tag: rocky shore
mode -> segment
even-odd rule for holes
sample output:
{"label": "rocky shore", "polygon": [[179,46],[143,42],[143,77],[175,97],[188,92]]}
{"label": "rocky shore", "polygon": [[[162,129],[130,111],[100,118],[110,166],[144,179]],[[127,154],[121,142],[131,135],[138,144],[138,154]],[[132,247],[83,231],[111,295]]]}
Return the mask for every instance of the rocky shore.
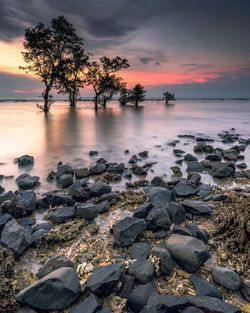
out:
{"label": "rocky shore", "polygon": [[[127,163],[111,162],[101,157],[97,151],[90,151],[89,155],[95,160],[90,167],[73,168],[70,164],[58,163],[55,171],[48,173],[48,182],[56,182],[58,189],[41,194],[36,189],[40,182],[40,178],[27,173],[26,169],[33,166],[35,159],[27,154],[14,160],[23,173],[15,178],[18,190],[14,192],[6,190],[0,186],[0,293],[1,299],[0,312],[12,313],[59,312],[79,313],[140,312],[226,313],[249,312],[250,289],[249,260],[250,210],[250,170],[244,160],[245,149],[250,143],[250,139],[243,138],[233,129],[217,135],[226,148],[218,148],[213,138],[182,135],[168,143],[176,159],[176,164],[168,164],[174,174],[169,178],[164,174],[147,179],[148,173],[153,171],[155,163],[151,161],[147,150],[134,155],[127,150],[123,151],[128,157]],[[178,149],[178,143],[187,139],[193,140],[193,154]],[[214,177],[214,185],[203,183],[201,173],[206,173]],[[116,191],[116,183],[123,180],[127,182],[124,190]],[[224,180],[230,180],[232,187],[223,187]],[[183,164],[188,165],[184,173]]]}

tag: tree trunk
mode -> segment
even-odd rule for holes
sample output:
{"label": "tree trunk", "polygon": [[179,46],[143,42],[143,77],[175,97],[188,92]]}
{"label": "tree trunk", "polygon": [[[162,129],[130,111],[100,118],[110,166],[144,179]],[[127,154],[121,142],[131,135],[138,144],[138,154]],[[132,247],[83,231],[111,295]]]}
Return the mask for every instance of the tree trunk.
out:
{"label": "tree trunk", "polygon": [[70,102],[70,106],[74,107],[75,105],[76,107],[76,98],[75,100],[76,96],[74,91],[70,91],[69,98]]}
{"label": "tree trunk", "polygon": [[44,105],[43,110],[46,114],[49,110],[49,90],[47,87],[44,93]]}
{"label": "tree trunk", "polygon": [[138,107],[138,101],[135,101],[135,106]]}
{"label": "tree trunk", "polygon": [[94,101],[95,105],[95,109],[97,112],[98,108],[98,95],[95,95]]}
{"label": "tree trunk", "polygon": [[105,97],[103,99],[103,107],[106,108],[106,105],[107,101]]}

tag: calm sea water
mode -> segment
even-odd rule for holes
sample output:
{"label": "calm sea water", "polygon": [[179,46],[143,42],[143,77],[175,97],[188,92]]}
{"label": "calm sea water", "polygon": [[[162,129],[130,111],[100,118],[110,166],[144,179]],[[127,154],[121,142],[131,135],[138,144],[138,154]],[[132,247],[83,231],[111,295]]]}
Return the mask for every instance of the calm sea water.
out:
{"label": "calm sea water", "polygon": [[[94,163],[97,158],[103,157],[110,161],[127,162],[131,155],[144,150],[149,150],[149,157],[146,161],[156,161],[157,163],[153,168],[155,173],[150,173],[149,177],[166,174],[169,178],[171,174],[170,168],[176,160],[172,152],[173,148],[166,144],[172,140],[177,139],[178,134],[206,135],[218,140],[217,133],[234,127],[243,137],[250,137],[250,101],[176,101],[174,105],[167,106],[162,102],[146,101],[137,109],[131,106],[121,107],[115,102],[111,102],[105,110],[101,108],[96,114],[91,102],[80,102],[74,110],[65,102],[56,102],[47,116],[40,112],[33,103],[14,102],[0,103],[0,162],[4,163],[0,168],[0,174],[16,176],[24,172],[13,163],[14,159],[24,154],[29,154],[35,156],[35,164],[29,173],[40,176],[42,183],[38,190],[43,191],[55,188],[53,184],[47,183],[46,178],[49,172],[55,168],[58,161],[70,163],[75,167],[88,166]],[[192,153],[193,140],[182,139],[176,147]],[[0,182],[7,190],[16,190],[15,180],[10,178]],[[89,150],[99,150],[99,157],[92,158],[88,155]],[[250,165],[250,147],[245,151],[246,163]],[[217,147],[226,147],[218,141],[212,144]],[[204,180],[214,183],[208,175],[204,175]],[[125,149],[130,149],[130,155],[123,154]],[[205,156],[199,155],[200,160]],[[185,164],[182,169],[185,171]]]}

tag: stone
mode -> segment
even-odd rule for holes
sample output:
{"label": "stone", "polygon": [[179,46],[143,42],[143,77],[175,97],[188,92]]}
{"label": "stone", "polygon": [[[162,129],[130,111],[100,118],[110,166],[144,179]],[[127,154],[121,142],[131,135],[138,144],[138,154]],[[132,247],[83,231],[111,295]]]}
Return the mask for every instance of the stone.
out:
{"label": "stone", "polygon": [[238,274],[230,269],[224,267],[220,267],[216,266],[216,267],[211,268],[211,272],[213,280],[220,285],[225,287],[230,290],[234,291],[239,289],[241,284],[240,278]]}
{"label": "stone", "polygon": [[121,173],[125,170],[125,166],[124,163],[118,163],[120,164],[109,165],[107,169],[107,172],[116,173]]}
{"label": "stone", "polygon": [[211,186],[212,185],[202,183],[197,187],[198,189],[198,191],[196,195],[203,197],[207,196],[212,193],[212,189],[213,190]]}
{"label": "stone", "polygon": [[230,161],[237,162],[238,158],[236,157],[238,156],[233,153],[225,153],[223,156],[224,159],[228,161]]}
{"label": "stone", "polygon": [[72,185],[74,181],[73,178],[74,177],[70,174],[64,174],[60,176],[59,175],[58,182],[59,186],[63,187],[61,188],[66,188]]}
{"label": "stone", "polygon": [[103,201],[99,204],[97,209],[98,211],[98,213],[103,213],[108,211],[110,207],[110,204],[108,200],[105,200]]}
{"label": "stone", "polygon": [[97,313],[112,313],[112,312],[111,308],[102,308],[102,309],[97,311]]}
{"label": "stone", "polygon": [[88,177],[90,174],[89,170],[87,169],[89,168],[84,167],[86,168],[79,168],[75,169],[75,175],[77,179],[80,179]]}
{"label": "stone", "polygon": [[165,208],[161,207],[156,207],[151,210],[147,216],[146,219],[148,229],[158,230],[162,229],[166,230],[170,229],[171,223],[168,213],[168,212]]}
{"label": "stone", "polygon": [[134,174],[138,176],[143,176],[147,175],[147,171],[146,168],[145,168],[142,166],[136,165],[138,164],[133,164],[131,169],[133,173]]}
{"label": "stone", "polygon": [[50,256],[43,265],[38,271],[36,275],[39,279],[40,279],[45,276],[56,270],[60,268],[67,267],[73,267],[74,266],[72,262],[68,257],[59,255],[52,255],[54,256]]}
{"label": "stone", "polygon": [[54,211],[52,213],[50,216],[50,218],[54,223],[59,224],[71,219],[75,216],[75,208],[72,206],[68,206],[66,207],[62,207],[58,208]]}
{"label": "stone", "polygon": [[152,282],[148,282],[148,283],[142,285],[138,285],[129,295],[127,301],[127,305],[129,309],[136,313],[141,311],[143,308],[147,303],[149,297],[152,293],[156,291],[156,290],[153,283]]}
{"label": "stone", "polygon": [[33,166],[34,164],[34,157],[29,155],[24,155],[16,159],[17,162],[19,167]]}
{"label": "stone", "polygon": [[241,283],[240,292],[241,296],[247,301],[250,302],[250,287],[244,282]]}
{"label": "stone", "polygon": [[90,192],[91,196],[98,197],[100,197],[105,194],[109,194],[111,191],[111,186],[108,185],[101,182],[96,182],[94,183],[93,183],[90,189]]}
{"label": "stone", "polygon": [[196,187],[198,187],[199,183],[200,185],[201,178],[200,174],[196,173],[192,173],[188,175],[188,184],[190,184]]}
{"label": "stone", "polygon": [[133,243],[130,250],[132,258],[134,259],[143,258],[148,258],[150,253],[150,247],[148,243],[144,242],[139,242],[137,243]]}
{"label": "stone", "polygon": [[86,299],[71,310],[70,309],[70,313],[96,313],[102,306],[102,302],[101,302],[100,298],[93,294],[92,294],[86,298]]}
{"label": "stone", "polygon": [[210,258],[210,254],[207,249],[203,242],[195,238],[187,236],[177,234],[173,234],[166,240],[166,247],[175,261],[187,272],[194,273]]}
{"label": "stone", "polygon": [[59,206],[70,206],[74,205],[75,201],[70,196],[66,196],[57,194],[50,193],[46,195],[47,200],[50,206],[51,205],[52,207]]}
{"label": "stone", "polygon": [[74,198],[75,200],[80,202],[82,201],[86,201],[88,199],[89,195],[85,190],[81,183],[82,182],[76,182],[72,184],[71,184],[68,190],[68,194]]}
{"label": "stone", "polygon": [[205,279],[193,274],[190,278],[191,283],[194,285],[196,291],[196,295],[201,296],[206,296],[215,297],[221,299],[222,297],[220,292],[217,287],[213,284],[212,284]]}
{"label": "stone", "polygon": [[30,308],[26,307],[22,307],[20,310],[19,309],[17,313],[37,313],[37,312]]}
{"label": "stone", "polygon": [[222,156],[220,154],[214,153],[215,154],[210,154],[205,157],[205,159],[210,161],[213,162],[220,161],[222,160]]}
{"label": "stone", "polygon": [[31,188],[35,187],[38,183],[40,178],[37,176],[31,176],[28,174],[22,174],[16,178],[16,182],[19,188],[23,190],[31,189]]}
{"label": "stone", "polygon": [[151,181],[151,185],[157,187],[161,187],[168,188],[168,184],[160,177],[159,176],[155,176]]}
{"label": "stone", "polygon": [[62,310],[70,305],[79,297],[81,288],[79,280],[74,270],[70,267],[63,267],[52,272],[26,288],[19,292],[16,297],[17,302],[23,305],[27,305],[34,309],[43,310]]}
{"label": "stone", "polygon": [[179,166],[172,166],[171,169],[174,174],[178,176],[182,176],[183,175],[181,170]]}
{"label": "stone", "polygon": [[194,156],[190,154],[186,154],[184,157],[184,160],[187,161],[197,161],[197,158]]}
{"label": "stone", "polygon": [[236,164],[236,167],[240,169],[246,169],[247,168],[247,164],[243,162],[243,163]]}
{"label": "stone", "polygon": [[0,235],[6,223],[13,218],[10,214],[6,213],[0,216]]}
{"label": "stone", "polygon": [[97,163],[91,167],[90,168],[89,170],[91,175],[98,175],[104,173],[106,171],[107,167],[104,163]]}
{"label": "stone", "polygon": [[76,210],[76,216],[90,221],[94,219],[98,216],[99,212],[98,211],[98,206],[90,203],[86,203],[88,204],[77,205]]}
{"label": "stone", "polygon": [[187,172],[201,172],[203,171],[203,167],[201,163],[197,161],[188,161],[187,164]]}
{"label": "stone", "polygon": [[185,215],[186,213],[184,208],[181,204],[174,202],[169,202],[171,203],[167,204],[165,208],[167,211],[171,221],[171,223],[179,225],[185,221]]}
{"label": "stone", "polygon": [[2,231],[1,238],[1,243],[13,251],[16,256],[18,256],[22,255],[27,248],[27,247],[31,245],[33,240],[32,237],[31,232],[27,229],[19,224],[18,223],[15,219],[10,219],[5,225]]}
{"label": "stone", "polygon": [[151,255],[156,256],[160,258],[160,269],[162,274],[165,275],[170,275],[172,272],[174,268],[174,262],[168,250],[162,247],[153,247],[151,251]]}
{"label": "stone", "polygon": [[193,306],[190,306],[186,308],[181,312],[184,313],[204,313],[204,311],[202,311],[202,310],[198,308]]}
{"label": "stone", "polygon": [[173,229],[173,233],[176,234],[178,234],[186,236],[193,236],[192,232],[190,230],[183,226],[179,225],[175,225]]}
{"label": "stone", "polygon": [[195,187],[191,185],[184,181],[179,181],[174,188],[174,190],[175,194],[179,197],[187,197],[193,195],[195,195],[198,191],[199,190]]}
{"label": "stone", "polygon": [[17,196],[11,191],[10,191],[0,194],[0,205],[4,202],[8,200],[11,200],[15,198]]}
{"label": "stone", "polygon": [[122,199],[121,198],[120,194],[113,192],[109,192],[111,193],[104,194],[100,197],[100,201],[105,201],[107,200],[110,204],[114,204],[118,202],[118,201]]}
{"label": "stone", "polygon": [[44,236],[48,234],[49,230],[47,229],[40,229],[38,230],[33,232],[32,235],[33,242],[31,243],[36,244],[44,237]]}
{"label": "stone", "polygon": [[132,292],[134,284],[135,278],[132,276],[127,274],[123,274],[121,278],[121,286],[118,290],[118,296],[122,298],[128,298],[129,294]]}
{"label": "stone", "polygon": [[58,162],[56,176],[57,180],[58,180],[60,176],[68,174],[74,176],[74,171],[72,167],[68,164],[63,164],[60,162],[59,164]]}
{"label": "stone", "polygon": [[154,276],[154,268],[151,262],[144,258],[140,258],[133,261],[131,262],[129,266],[129,271],[128,269],[129,274],[135,277],[139,282],[144,284],[153,280]]}
{"label": "stone", "polygon": [[151,187],[148,189],[145,188],[145,189],[148,196],[148,201],[155,207],[161,207],[166,205],[172,201],[176,200],[175,199],[173,192],[165,188],[161,187]]}
{"label": "stone", "polygon": [[134,209],[133,216],[139,218],[143,218],[145,219],[148,214],[153,207],[153,205],[149,202],[144,202],[143,204],[138,207]]}
{"label": "stone", "polygon": [[231,164],[230,164],[226,166],[223,166],[219,168],[213,173],[213,177],[218,178],[224,178],[229,177],[233,175],[235,171],[235,167]]}
{"label": "stone", "polygon": [[131,156],[131,157],[128,162],[128,163],[133,164],[137,163],[137,162],[142,160],[135,155]]}
{"label": "stone", "polygon": [[131,170],[129,169],[125,169],[122,174],[123,177],[127,179],[131,179],[132,178],[132,174],[133,174]]}
{"label": "stone", "polygon": [[206,202],[196,200],[192,200],[186,199],[181,203],[184,208],[185,208],[186,212],[188,212],[194,215],[210,215],[212,211],[212,210],[215,206]]}
{"label": "stone", "polygon": [[214,196],[213,194],[212,200],[215,201],[223,201],[228,199],[228,196],[223,194],[215,194]]}
{"label": "stone", "polygon": [[93,157],[91,156],[96,156],[100,153],[98,151],[94,150],[90,150],[89,152],[89,156]]}
{"label": "stone", "polygon": [[86,284],[87,288],[92,292],[97,295],[102,296],[107,296],[114,292],[115,289],[124,271],[124,268],[122,264],[118,263],[114,264],[96,268],[93,272],[89,277]]}

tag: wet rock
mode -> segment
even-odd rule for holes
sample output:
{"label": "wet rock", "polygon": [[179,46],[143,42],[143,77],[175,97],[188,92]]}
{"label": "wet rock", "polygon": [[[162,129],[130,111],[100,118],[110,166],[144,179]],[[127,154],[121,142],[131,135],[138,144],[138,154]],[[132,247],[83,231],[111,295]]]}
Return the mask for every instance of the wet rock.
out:
{"label": "wet rock", "polygon": [[13,218],[10,214],[6,213],[1,216],[0,217],[0,235],[6,223]]}
{"label": "wet rock", "polygon": [[168,184],[160,177],[159,176],[155,176],[151,181],[151,185],[157,187],[161,187],[168,188]]}
{"label": "wet rock", "polygon": [[181,312],[184,313],[204,313],[204,311],[202,311],[202,310],[198,308],[193,306],[190,306],[186,308]]}
{"label": "wet rock", "polygon": [[156,291],[156,290],[153,283],[151,282],[141,285],[139,285],[132,291],[128,297],[127,301],[127,305],[129,309],[136,313],[141,311],[143,308],[147,303],[149,297],[152,293]]}
{"label": "wet rock", "polygon": [[147,225],[148,229],[159,230],[159,229],[163,229],[167,230],[170,228],[171,224],[170,218],[169,217],[168,212],[165,208],[161,207],[154,207],[149,213],[146,218]]}
{"label": "wet rock", "polygon": [[193,236],[192,232],[190,230],[183,226],[177,225],[175,225],[173,229],[173,233],[176,234],[187,236]]}
{"label": "wet rock", "polygon": [[0,195],[4,193],[5,192],[5,188],[0,185]]}
{"label": "wet rock", "polygon": [[109,192],[111,193],[103,194],[100,198],[101,201],[106,201],[106,200],[111,204],[117,203],[120,199],[121,201],[121,198],[120,194],[113,192]]}
{"label": "wet rock", "polygon": [[52,272],[36,282],[24,289],[18,293],[16,298],[19,303],[24,305],[28,305],[34,309],[45,310],[59,310],[63,309],[67,307],[71,304],[79,297],[81,288],[78,277],[73,269],[69,267],[63,267]]}
{"label": "wet rock", "polygon": [[228,196],[224,194],[215,194],[214,196],[213,194],[212,200],[215,201],[223,201],[228,199]]}
{"label": "wet rock", "polygon": [[32,166],[34,163],[34,157],[32,156],[26,155],[24,155],[20,157],[16,159],[16,160],[18,164],[18,166],[23,167],[28,166]]}
{"label": "wet rock", "polygon": [[98,206],[98,213],[103,213],[108,211],[110,207],[110,204],[108,200],[104,200],[106,201],[102,201]]}
{"label": "wet rock", "polygon": [[93,183],[90,189],[90,192],[91,196],[98,197],[100,197],[105,194],[109,194],[111,191],[111,186],[105,184],[101,182],[96,182],[94,183]]}
{"label": "wet rock", "polygon": [[54,223],[59,224],[71,219],[75,216],[75,208],[72,206],[68,206],[66,207],[61,207],[56,209],[50,216],[50,218]]}
{"label": "wet rock", "polygon": [[207,155],[205,159],[213,162],[220,161],[222,160],[222,156],[220,154],[214,153],[215,154],[211,154]]}
{"label": "wet rock", "polygon": [[74,177],[70,174],[64,174],[60,176],[59,175],[58,182],[59,186],[63,187],[61,188],[66,188],[72,185],[74,181],[73,178]]}
{"label": "wet rock", "polygon": [[30,244],[31,246],[32,240],[33,242],[31,232],[24,227],[17,223],[18,222],[14,219],[10,219],[5,225],[2,231],[1,238],[1,243],[14,252],[16,256],[19,256],[24,253],[24,252]]}
{"label": "wet rock", "polygon": [[122,173],[124,171],[125,167],[124,163],[118,163],[120,164],[109,165],[107,169],[107,172],[116,173]]}
{"label": "wet rock", "polygon": [[185,199],[187,200],[182,201],[181,205],[182,204],[186,211],[194,215],[210,215],[210,214],[212,210],[215,206],[206,202],[194,200]]}
{"label": "wet rock", "polygon": [[206,296],[215,297],[221,299],[222,297],[220,292],[217,287],[209,282],[205,279],[193,274],[190,278],[191,283],[194,285],[196,291],[196,295],[201,296]]}
{"label": "wet rock", "polygon": [[131,179],[132,177],[132,171],[129,169],[125,169],[123,173],[122,174],[123,177],[127,179]]}
{"label": "wet rock", "polygon": [[231,164],[227,164],[229,165],[225,165],[219,168],[213,173],[213,177],[220,178],[224,178],[229,177],[233,175],[235,171],[235,167]]}
{"label": "wet rock", "polygon": [[69,175],[73,176],[74,175],[74,171],[72,167],[70,165],[66,164],[59,163],[57,166],[57,170],[56,175],[57,181],[60,177],[61,176],[65,175]]}
{"label": "wet rock", "polygon": [[229,289],[234,291],[239,289],[241,284],[240,278],[238,274],[231,270],[227,268],[223,267],[220,267],[216,266],[218,267],[213,267],[211,270],[212,277],[215,282]]}
{"label": "wet rock", "polygon": [[197,158],[194,156],[190,154],[186,154],[184,157],[184,160],[187,161],[197,161]]}
{"label": "wet rock", "polygon": [[87,169],[89,168],[84,167],[86,168],[79,168],[75,169],[75,175],[77,179],[80,179],[88,177],[90,174],[89,170]]}
{"label": "wet rock", "polygon": [[36,205],[36,209],[37,209],[40,210],[38,209],[47,210],[49,207],[49,203],[46,196],[38,199],[37,198]]}
{"label": "wet rock", "polygon": [[187,172],[201,172],[203,171],[203,167],[201,163],[197,161],[188,161],[187,164]]}
{"label": "wet rock", "polygon": [[48,202],[52,207],[59,206],[70,206],[74,205],[75,201],[71,198],[73,197],[60,195],[58,194],[48,193],[46,196]]}
{"label": "wet rock", "polygon": [[43,265],[38,271],[36,275],[39,279],[40,279],[45,276],[58,269],[65,267],[72,267],[74,266],[70,259],[68,257],[59,255],[54,255],[50,257],[49,257]]}
{"label": "wet rock", "polygon": [[174,262],[168,250],[162,247],[153,247],[151,251],[151,255],[156,256],[160,258],[160,269],[162,274],[165,275],[170,275],[172,272],[174,268]]}
{"label": "wet rock", "polygon": [[23,217],[19,219],[19,224],[22,226],[27,227],[31,226],[30,227],[35,224],[35,220],[31,217]]}
{"label": "wet rock", "polygon": [[190,184],[196,187],[198,187],[199,183],[200,185],[201,178],[200,174],[196,173],[192,173],[194,174],[189,174],[188,177],[188,184]]}
{"label": "wet rock", "polygon": [[177,183],[177,184],[174,188],[175,194],[179,197],[189,197],[187,196],[195,195],[198,191],[199,190],[195,187],[191,185],[184,181],[181,181]]}
{"label": "wet rock", "polygon": [[245,163],[238,163],[240,164],[236,164],[236,167],[240,169],[246,169],[247,168],[247,164]]}
{"label": "wet rock", "polygon": [[238,158],[236,157],[238,156],[233,153],[224,153],[223,158],[228,161],[237,162]]}
{"label": "wet rock", "polygon": [[89,277],[86,284],[87,288],[92,292],[100,296],[107,296],[112,293],[113,293],[124,271],[124,268],[122,264],[116,263],[118,264],[114,264],[96,268],[92,274]]}
{"label": "wet rock", "polygon": [[86,299],[71,310],[70,309],[70,313],[95,313],[102,307],[102,303],[100,298],[93,294],[92,294],[86,298]]}
{"label": "wet rock", "polygon": [[211,185],[202,183],[200,184],[199,184],[198,188],[197,186],[198,191],[196,195],[203,197],[207,196],[212,193],[213,187],[212,189]]}
{"label": "wet rock", "polygon": [[132,258],[134,259],[143,258],[147,259],[149,257],[150,251],[150,247],[148,243],[143,242],[139,242],[137,243],[133,243],[130,250]]}
{"label": "wet rock", "polygon": [[35,226],[33,229],[35,231],[42,229],[50,230],[52,227],[52,225],[50,223],[46,222],[41,222],[43,223],[40,223],[36,225]]}
{"label": "wet rock", "polygon": [[193,149],[195,153],[199,153],[203,152],[206,146],[206,143],[204,142],[198,142],[196,145],[195,144]]}
{"label": "wet rock", "polygon": [[48,234],[49,230],[47,229],[40,229],[38,230],[33,232],[32,235],[33,242],[31,243],[35,244],[39,243],[39,242],[44,236]]}
{"label": "wet rock", "polygon": [[85,190],[81,183],[82,182],[76,182],[72,184],[71,185],[68,190],[69,195],[73,197],[76,201],[86,201],[88,199],[89,195]]}
{"label": "wet rock", "polygon": [[90,221],[97,217],[99,213],[98,210],[98,206],[93,204],[89,204],[91,203],[87,204],[79,205],[76,207],[76,216]]}
{"label": "wet rock", "polygon": [[118,291],[118,296],[120,296],[122,298],[128,298],[129,295],[132,291],[134,284],[135,278],[132,276],[127,274],[123,274],[121,278],[121,286]]}
{"label": "wet rock", "polygon": [[116,240],[119,246],[123,247],[130,246],[136,239],[146,228],[146,223],[143,219],[139,219],[135,217],[125,217],[124,219],[117,222],[113,227],[113,232]]}
{"label": "wet rock", "polygon": [[89,152],[89,156],[93,157],[91,156],[96,156],[100,153],[98,151],[94,150],[90,150]]}
{"label": "wet rock", "polygon": [[143,158],[147,158],[148,156],[148,151],[141,151],[143,152],[139,152],[138,155]]}
{"label": "wet rock", "polygon": [[195,238],[176,234],[172,234],[166,241],[166,247],[176,262],[185,270],[192,273],[196,272],[210,257],[210,255],[206,247],[203,242]]}
{"label": "wet rock", "polygon": [[182,176],[183,175],[181,170],[179,166],[172,166],[171,169],[174,174],[178,176]]}
{"label": "wet rock", "polygon": [[104,163],[97,163],[91,167],[90,168],[90,174],[93,175],[98,175],[104,173],[106,171],[107,167]]}
{"label": "wet rock", "polygon": [[129,274],[133,276],[140,282],[144,284],[153,280],[154,276],[154,268],[151,262],[144,258],[140,258],[133,261],[132,261],[129,267],[129,271],[128,269]]}
{"label": "wet rock", "polygon": [[165,188],[161,187],[151,187],[148,189],[145,188],[146,194],[147,194],[149,199],[148,201],[155,207],[161,207],[166,205],[172,201],[176,200],[175,199],[173,192]]}
{"label": "wet rock", "polygon": [[150,211],[153,207],[153,206],[150,202],[146,202],[144,203],[138,207],[134,209],[134,211],[133,216],[138,218],[142,218],[145,219]]}
{"label": "wet rock", "polygon": [[138,176],[143,176],[147,175],[147,169],[142,166],[136,165],[138,164],[133,164],[131,169],[133,173],[134,174]]}
{"label": "wet rock", "polygon": [[241,295],[246,301],[250,302],[250,288],[246,283],[242,282],[241,284],[240,291]]}
{"label": "wet rock", "polygon": [[97,313],[112,313],[112,312],[111,308],[102,308],[102,309],[97,311]]}
{"label": "wet rock", "polygon": [[37,312],[32,309],[27,307],[24,307],[20,309],[20,311],[19,309],[17,313],[35,313]]}
{"label": "wet rock", "polygon": [[31,176],[28,174],[21,174],[21,175],[17,177],[16,182],[19,188],[23,190],[31,189],[31,188],[35,187],[38,183],[40,178],[37,176]]}
{"label": "wet rock", "polygon": [[134,155],[132,156],[131,157],[128,162],[128,163],[133,164],[137,163],[138,162],[142,160],[135,155]]}
{"label": "wet rock", "polygon": [[176,155],[177,154],[181,154],[181,155],[185,153],[185,151],[178,149],[173,149],[173,153]]}

